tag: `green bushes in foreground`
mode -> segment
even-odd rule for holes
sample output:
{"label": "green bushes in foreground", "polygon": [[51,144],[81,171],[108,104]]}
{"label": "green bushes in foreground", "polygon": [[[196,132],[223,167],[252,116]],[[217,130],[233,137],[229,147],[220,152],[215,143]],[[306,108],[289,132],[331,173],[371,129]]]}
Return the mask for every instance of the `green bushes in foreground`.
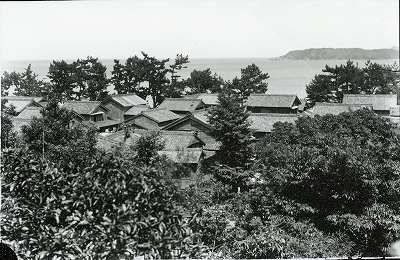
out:
{"label": "green bushes in foreground", "polygon": [[191,239],[191,231],[173,199],[176,194],[176,187],[166,184],[164,174],[160,168],[125,167],[124,161],[111,155],[99,154],[92,160],[90,165],[84,169],[72,168],[68,171],[60,170],[31,154],[25,154],[20,150],[8,150],[3,152],[2,167],[3,178],[2,183],[3,202],[2,209],[2,236],[12,243],[11,246],[25,259],[49,258],[64,259],[120,259],[125,257],[131,260],[134,256],[143,255],[147,258],[197,257],[196,248]]}

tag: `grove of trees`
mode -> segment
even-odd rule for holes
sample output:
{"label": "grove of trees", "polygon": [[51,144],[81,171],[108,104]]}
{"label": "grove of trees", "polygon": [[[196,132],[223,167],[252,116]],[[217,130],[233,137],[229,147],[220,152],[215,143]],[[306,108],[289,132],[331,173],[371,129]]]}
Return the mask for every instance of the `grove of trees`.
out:
{"label": "grove of trees", "polygon": [[358,94],[362,93],[369,94],[395,94],[399,92],[400,76],[399,68],[397,62],[391,65],[379,64],[375,62],[367,61],[364,68],[361,68],[351,60],[348,60],[345,65],[341,64],[340,66],[331,67],[326,64],[325,69],[322,70],[323,74],[316,75],[314,79],[306,87],[307,96],[312,103],[319,102],[337,102],[341,103],[343,98],[343,94]]}

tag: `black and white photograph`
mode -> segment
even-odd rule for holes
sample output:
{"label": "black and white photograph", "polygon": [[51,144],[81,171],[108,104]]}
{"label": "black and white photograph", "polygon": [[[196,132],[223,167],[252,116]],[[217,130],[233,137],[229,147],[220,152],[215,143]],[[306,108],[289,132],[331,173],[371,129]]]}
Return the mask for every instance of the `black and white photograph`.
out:
{"label": "black and white photograph", "polygon": [[67,260],[238,259],[367,260],[400,259],[400,88],[399,23],[400,5],[398,0],[77,0],[73,1],[0,1],[1,143],[0,172],[0,260]]}

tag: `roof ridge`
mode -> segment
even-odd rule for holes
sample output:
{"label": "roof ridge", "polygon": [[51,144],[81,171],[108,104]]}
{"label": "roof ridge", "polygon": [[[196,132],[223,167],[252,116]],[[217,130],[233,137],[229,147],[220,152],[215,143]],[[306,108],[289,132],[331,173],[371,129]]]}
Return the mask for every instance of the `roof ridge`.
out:
{"label": "roof ridge", "polygon": [[250,96],[297,96],[297,94],[271,94],[255,93],[251,93]]}
{"label": "roof ridge", "polygon": [[279,117],[297,117],[297,114],[292,114],[276,113],[251,113],[250,116],[262,116]]}
{"label": "roof ridge", "polygon": [[164,101],[167,100],[182,101],[195,101],[199,102],[201,101],[200,99],[190,98],[165,98]]}

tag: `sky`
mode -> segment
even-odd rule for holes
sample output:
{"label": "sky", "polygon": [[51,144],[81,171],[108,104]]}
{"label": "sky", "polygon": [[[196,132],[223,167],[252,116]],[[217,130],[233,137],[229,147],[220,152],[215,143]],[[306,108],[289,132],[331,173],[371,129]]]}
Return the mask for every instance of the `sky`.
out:
{"label": "sky", "polygon": [[399,45],[399,0],[230,0],[173,0],[89,1],[0,2],[0,60],[51,60],[84,58],[91,56],[101,59],[122,59],[145,52],[157,58],[169,58],[179,54],[187,55],[191,58],[265,58],[281,56],[292,50],[299,50],[311,48],[360,48],[367,49],[388,48]]}

